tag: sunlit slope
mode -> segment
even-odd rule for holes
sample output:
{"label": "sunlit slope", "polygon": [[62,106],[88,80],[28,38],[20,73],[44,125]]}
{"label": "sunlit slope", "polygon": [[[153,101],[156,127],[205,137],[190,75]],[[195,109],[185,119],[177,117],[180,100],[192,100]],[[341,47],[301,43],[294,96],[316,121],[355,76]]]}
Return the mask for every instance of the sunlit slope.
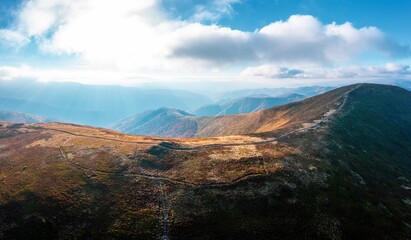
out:
{"label": "sunlit slope", "polygon": [[161,108],[156,110],[143,112],[144,113],[137,114],[117,122],[112,125],[111,128],[125,133],[150,136],[179,137],[191,137],[197,132],[197,124],[194,116],[181,110],[165,108]]}
{"label": "sunlit slope", "polygon": [[198,120],[199,124],[197,134],[194,136],[200,137],[204,137],[230,135],[246,134],[265,133],[269,135],[271,131],[293,130],[307,126],[321,120],[334,113],[343,103],[345,98],[350,91],[360,85],[352,85],[344,87],[301,101],[267,109],[253,113],[238,115],[233,115],[217,117],[205,117]]}
{"label": "sunlit slope", "polygon": [[[260,157],[264,156],[279,157],[296,151],[284,145],[266,144],[279,150],[270,149],[259,153],[259,147],[247,143],[262,140],[257,138],[246,138],[230,137],[218,139],[204,139],[192,140],[143,137],[120,134],[109,130],[55,123],[43,124],[14,124],[2,122],[0,126],[0,202],[1,236],[7,239],[25,239],[29,236],[34,239],[79,238],[107,238],[160,239],[162,231],[161,216],[159,212],[160,192],[167,191],[167,196],[172,185],[196,189],[207,187],[215,188],[227,186],[272,172],[276,172],[284,166],[280,163],[275,161],[262,164]],[[170,203],[178,199],[169,198]],[[158,186],[163,183],[165,190]]]}

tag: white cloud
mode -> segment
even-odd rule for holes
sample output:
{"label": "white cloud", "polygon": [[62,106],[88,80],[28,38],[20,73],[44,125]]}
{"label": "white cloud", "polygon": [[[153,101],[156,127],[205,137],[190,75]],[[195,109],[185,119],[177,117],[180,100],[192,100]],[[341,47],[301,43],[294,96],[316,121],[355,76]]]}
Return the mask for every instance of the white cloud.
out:
{"label": "white cloud", "polygon": [[[374,27],[355,28],[351,23],[337,24],[324,24],[312,16],[295,15],[284,21],[277,21],[253,32],[246,32],[216,25],[191,21],[216,21],[220,18],[234,13],[232,6],[241,0],[213,0],[212,4],[199,6],[198,10],[190,21],[169,19],[162,9],[160,0],[147,0],[141,1],[127,0],[28,0],[20,10],[13,28],[6,30],[0,30],[0,42],[19,47],[32,41],[37,44],[40,50],[47,54],[76,56],[82,65],[98,77],[101,72],[110,71],[125,75],[146,74],[160,74],[167,75],[197,73],[210,74],[210,70],[223,72],[234,68],[238,69],[257,64],[264,65],[260,69],[249,68],[243,72],[242,76],[259,74],[263,76],[282,78],[309,78],[310,71],[291,66],[308,66],[320,69],[324,66],[345,63],[364,54],[377,54],[394,57],[409,56],[409,47],[400,45],[388,39],[383,32]],[[37,74],[33,71],[25,71],[45,79],[45,75]],[[81,77],[79,72],[75,73],[72,77]],[[61,75],[48,73],[58,78]],[[274,70],[269,68],[275,64]]]}
{"label": "white cloud", "polygon": [[306,75],[304,75],[304,70],[298,69],[290,69],[285,67],[281,67],[275,66],[268,64],[264,65],[263,65],[255,67],[250,67],[245,69],[240,75],[246,77],[257,77],[268,78],[268,79],[272,78],[276,79],[277,78],[302,78]]}
{"label": "white cloud", "polygon": [[30,41],[30,39],[23,35],[18,32],[6,29],[0,29],[0,46],[3,45],[7,47],[16,48],[18,49],[19,48],[29,43]]}
{"label": "white cloud", "polygon": [[194,30],[197,34],[193,34],[189,31],[179,31],[184,33],[178,37],[179,41],[172,49],[172,57],[183,58],[221,64],[241,61],[245,62],[249,61],[270,62],[289,64],[302,63],[315,63],[320,64],[344,62],[364,54],[374,53],[384,56],[407,56],[409,52],[409,46],[402,46],[390,41],[381,31],[374,27],[356,29],[349,23],[338,25],[334,23],[325,25],[312,16],[293,15],[286,21],[280,21],[272,23],[253,33],[245,32],[240,32],[230,29],[213,26],[198,25]]}

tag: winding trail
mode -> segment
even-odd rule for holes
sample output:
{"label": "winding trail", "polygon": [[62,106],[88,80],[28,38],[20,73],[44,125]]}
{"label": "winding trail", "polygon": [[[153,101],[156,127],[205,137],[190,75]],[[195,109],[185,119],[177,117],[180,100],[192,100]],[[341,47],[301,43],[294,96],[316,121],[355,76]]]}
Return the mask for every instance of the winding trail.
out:
{"label": "winding trail", "polygon": [[161,181],[157,179],[157,180],[154,181],[156,184],[159,190],[160,205],[162,221],[162,240],[168,240],[170,239],[169,235],[168,220],[167,201],[166,195],[163,188]]}

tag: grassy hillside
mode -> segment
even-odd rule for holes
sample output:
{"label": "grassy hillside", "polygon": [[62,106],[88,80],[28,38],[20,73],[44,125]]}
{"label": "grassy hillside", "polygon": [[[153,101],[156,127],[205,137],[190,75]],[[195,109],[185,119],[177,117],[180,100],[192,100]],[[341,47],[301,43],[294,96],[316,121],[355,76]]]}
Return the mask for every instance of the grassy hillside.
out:
{"label": "grassy hillside", "polygon": [[269,135],[274,131],[289,131],[304,127],[306,125],[313,124],[315,120],[320,120],[330,114],[342,104],[346,93],[359,85],[353,85],[344,87],[301,101],[280,106],[248,114],[235,115],[215,117],[204,117],[199,119],[198,133],[194,136],[203,137],[246,134],[265,134]]}
{"label": "grassy hillside", "polygon": [[[348,238],[379,238],[383,237],[401,239],[392,232],[410,230],[411,216],[411,191],[411,127],[411,92],[399,88],[379,85],[365,85],[350,94],[344,113],[330,125],[330,129],[326,140],[329,144],[330,148],[328,155],[332,162],[334,168],[330,174],[330,187],[333,192],[331,200],[338,206],[342,204],[346,206],[344,212],[338,212],[345,218],[346,230]],[[390,222],[380,216],[388,213],[394,220]],[[331,206],[331,211],[334,213],[341,210]],[[366,227],[357,226],[356,222],[362,222]],[[391,228],[386,232],[380,232],[384,228]]]}

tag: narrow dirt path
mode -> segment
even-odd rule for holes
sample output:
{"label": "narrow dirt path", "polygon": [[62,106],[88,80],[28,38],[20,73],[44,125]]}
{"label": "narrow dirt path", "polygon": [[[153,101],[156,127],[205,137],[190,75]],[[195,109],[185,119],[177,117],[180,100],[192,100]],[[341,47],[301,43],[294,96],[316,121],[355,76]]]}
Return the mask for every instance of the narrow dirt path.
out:
{"label": "narrow dirt path", "polygon": [[161,215],[162,221],[161,219],[162,233],[162,240],[168,240],[170,239],[169,235],[168,220],[167,199],[167,198],[163,188],[162,184],[160,180],[154,180],[159,190],[159,195],[160,205]]}
{"label": "narrow dirt path", "polygon": [[320,119],[318,122],[311,126],[303,128],[297,129],[288,133],[287,133],[275,138],[277,140],[289,136],[293,134],[302,132],[310,130],[316,129],[322,124],[326,122],[332,117],[339,112],[344,108],[346,104],[350,93],[357,89],[363,85],[363,82],[352,89],[346,92],[343,96],[343,101],[341,105],[332,113],[324,118]]}

